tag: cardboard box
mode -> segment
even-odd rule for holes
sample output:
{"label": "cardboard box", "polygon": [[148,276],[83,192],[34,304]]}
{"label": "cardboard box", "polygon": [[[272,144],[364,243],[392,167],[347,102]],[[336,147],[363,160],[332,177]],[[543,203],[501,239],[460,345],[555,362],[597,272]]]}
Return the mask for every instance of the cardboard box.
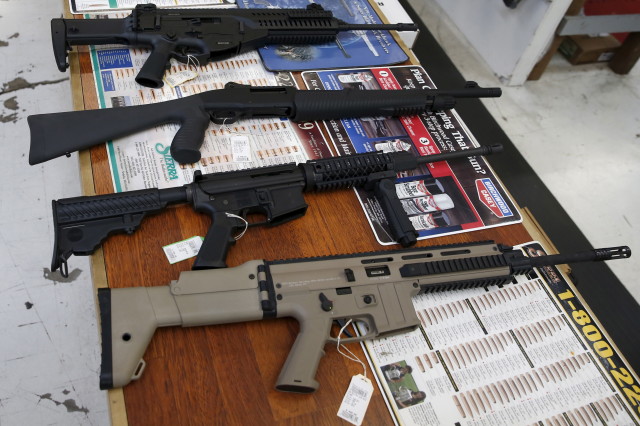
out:
{"label": "cardboard box", "polygon": [[610,35],[593,37],[586,35],[567,36],[558,50],[568,59],[571,64],[581,64],[597,62],[605,62],[610,60],[621,44],[616,38]]}

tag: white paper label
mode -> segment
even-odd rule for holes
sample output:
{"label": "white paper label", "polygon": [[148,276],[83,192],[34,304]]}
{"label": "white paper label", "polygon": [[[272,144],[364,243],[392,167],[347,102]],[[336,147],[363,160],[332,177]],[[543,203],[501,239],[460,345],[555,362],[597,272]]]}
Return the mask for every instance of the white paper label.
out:
{"label": "white paper label", "polygon": [[188,259],[197,255],[203,243],[203,238],[199,236],[196,236],[174,243],[162,247],[170,264],[173,264]]}
{"label": "white paper label", "polygon": [[191,70],[183,70],[170,75],[165,76],[164,80],[167,84],[173,88],[180,85],[187,81],[191,80],[197,77],[198,73]]}
{"label": "white paper label", "polygon": [[341,404],[337,416],[357,426],[361,425],[366,413],[373,391],[373,386],[370,380],[362,375],[360,374],[353,377]]}
{"label": "white paper label", "polygon": [[231,137],[231,144],[233,160],[235,162],[251,162],[251,156],[250,145],[248,137],[240,135],[236,135]]}

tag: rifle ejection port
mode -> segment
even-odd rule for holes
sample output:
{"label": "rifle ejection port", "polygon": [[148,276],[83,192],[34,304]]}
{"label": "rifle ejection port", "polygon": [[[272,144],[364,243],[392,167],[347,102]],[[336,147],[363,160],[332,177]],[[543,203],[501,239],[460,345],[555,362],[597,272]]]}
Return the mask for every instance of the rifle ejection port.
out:
{"label": "rifle ejection port", "polygon": [[368,277],[388,276],[390,273],[389,267],[385,265],[382,266],[370,267],[365,268],[366,273]]}

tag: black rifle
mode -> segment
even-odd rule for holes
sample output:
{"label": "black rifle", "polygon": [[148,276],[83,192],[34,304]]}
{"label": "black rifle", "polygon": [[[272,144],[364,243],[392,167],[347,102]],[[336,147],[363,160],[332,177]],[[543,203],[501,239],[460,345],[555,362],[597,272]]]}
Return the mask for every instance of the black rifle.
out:
{"label": "black rifle", "polygon": [[391,24],[351,24],[333,17],[332,12],[326,11],[319,5],[313,4],[304,9],[160,9],[153,4],[138,4],[128,17],[121,19],[99,19],[83,20],[53,19],[51,23],[54,54],[59,71],[68,69],[67,52],[74,45],[94,45],[117,44],[151,49],[151,54],[136,77],[136,82],[146,87],[157,88],[164,86],[162,79],[171,57],[185,64],[190,60],[204,66],[210,61],[225,59],[246,51],[270,44],[315,44],[335,41],[339,32],[354,30],[378,30],[417,31],[417,26],[411,23]]}
{"label": "black rifle", "polygon": [[286,117],[294,121],[307,121],[356,117],[403,116],[454,108],[457,98],[500,97],[500,88],[481,88],[474,82],[468,82],[462,90],[419,89],[401,90],[301,90],[291,87],[270,86],[256,87],[228,82],[224,89],[210,91],[170,101],[146,105],[95,110],[32,115],[27,118],[31,133],[29,163],[33,165],[114,139],[132,134],[167,123],[181,123],[171,145],[171,156],[180,163],[194,163],[200,160],[200,149],[210,120],[219,125],[230,124],[241,118],[258,117]]}
{"label": "black rifle", "polygon": [[[415,243],[418,236],[399,200],[394,186],[397,172],[412,170],[427,163],[488,154],[502,151],[501,144],[460,151],[417,157],[408,152],[382,153],[367,153],[309,161],[299,164],[289,164],[204,175],[196,170],[193,183],[175,188],[159,189],[155,188],[96,196],[85,196],[52,201],[55,238],[51,271],[59,269],[64,277],[68,274],[67,259],[72,255],[90,255],[112,233],[121,232],[134,233],[146,214],[159,212],[169,204],[190,203],[196,211],[211,215],[212,222],[192,269],[225,268],[226,251],[235,243],[235,232],[245,226],[278,225],[303,216],[308,208],[303,195],[305,191],[363,187],[374,192],[389,223],[392,236],[405,247]],[[241,219],[254,212],[266,218],[263,222],[247,224]]]}

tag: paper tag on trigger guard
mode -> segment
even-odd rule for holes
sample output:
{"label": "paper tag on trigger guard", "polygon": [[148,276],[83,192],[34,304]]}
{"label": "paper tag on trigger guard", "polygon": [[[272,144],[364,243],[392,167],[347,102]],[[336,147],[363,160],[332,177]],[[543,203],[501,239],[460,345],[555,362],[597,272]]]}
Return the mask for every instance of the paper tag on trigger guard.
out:
{"label": "paper tag on trigger guard", "polygon": [[361,425],[364,418],[374,389],[370,379],[369,379],[360,374],[353,377],[341,404],[337,416],[357,426]]}
{"label": "paper tag on trigger guard", "polygon": [[236,135],[231,137],[232,158],[234,162],[251,162],[251,153],[249,140],[247,136],[240,135]]}
{"label": "paper tag on trigger guard", "polygon": [[197,77],[198,73],[194,71],[190,70],[184,70],[165,76],[164,80],[169,86],[173,88],[182,84]]}

